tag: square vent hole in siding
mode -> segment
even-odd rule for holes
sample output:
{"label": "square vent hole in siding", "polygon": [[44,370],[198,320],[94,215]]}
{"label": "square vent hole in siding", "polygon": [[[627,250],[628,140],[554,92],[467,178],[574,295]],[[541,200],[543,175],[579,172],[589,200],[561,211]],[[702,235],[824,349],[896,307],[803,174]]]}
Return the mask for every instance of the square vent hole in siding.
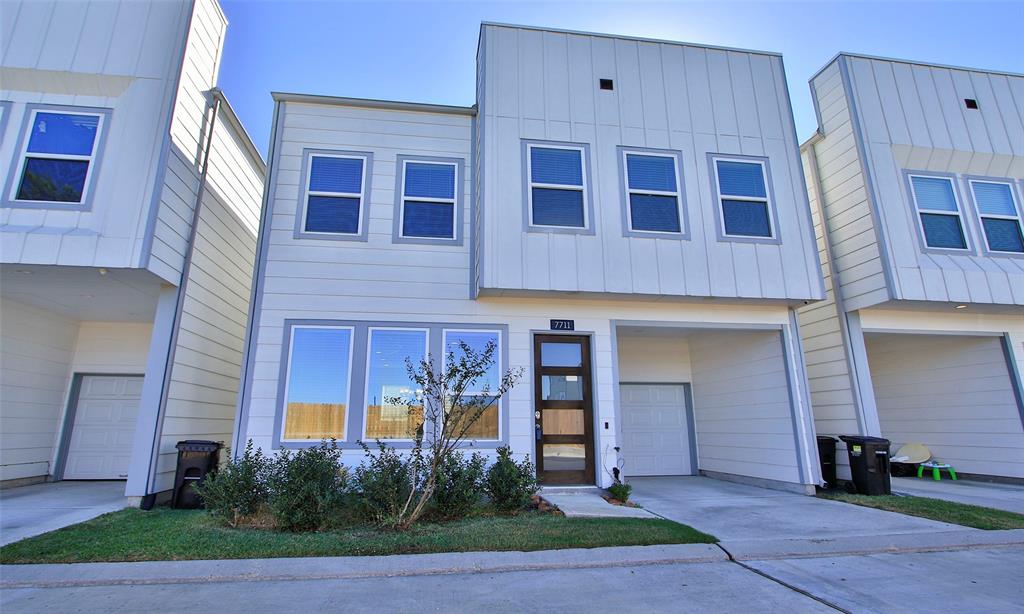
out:
{"label": "square vent hole in siding", "polygon": [[601,90],[613,90],[614,88],[613,79],[607,79],[601,78],[603,79],[599,79],[599,86]]}
{"label": "square vent hole in siding", "polygon": [[979,108],[977,100],[970,98],[965,98],[964,102],[967,109],[977,109]]}

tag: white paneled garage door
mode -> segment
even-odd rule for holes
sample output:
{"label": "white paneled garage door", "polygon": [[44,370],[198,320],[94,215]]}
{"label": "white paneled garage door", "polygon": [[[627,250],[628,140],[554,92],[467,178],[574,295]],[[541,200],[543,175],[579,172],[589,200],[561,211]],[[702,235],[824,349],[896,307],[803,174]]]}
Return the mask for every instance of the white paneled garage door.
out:
{"label": "white paneled garage door", "polygon": [[127,479],[128,472],[143,380],[143,376],[83,376],[81,383],[64,472],[63,479]]}
{"label": "white paneled garage door", "polygon": [[623,469],[626,476],[689,475],[695,473],[692,466],[689,431],[686,408],[686,386],[682,384],[620,384],[620,406],[623,442],[622,455],[625,462]]}

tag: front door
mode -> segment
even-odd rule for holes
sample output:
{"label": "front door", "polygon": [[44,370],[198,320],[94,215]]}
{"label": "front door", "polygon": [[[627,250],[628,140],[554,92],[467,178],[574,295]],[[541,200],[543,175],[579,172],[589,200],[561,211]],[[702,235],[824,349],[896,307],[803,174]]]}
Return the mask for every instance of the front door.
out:
{"label": "front door", "polygon": [[536,457],[539,482],[543,484],[576,484],[591,485],[595,483],[592,407],[592,392],[589,337],[580,336],[536,335],[534,339],[534,360]]}

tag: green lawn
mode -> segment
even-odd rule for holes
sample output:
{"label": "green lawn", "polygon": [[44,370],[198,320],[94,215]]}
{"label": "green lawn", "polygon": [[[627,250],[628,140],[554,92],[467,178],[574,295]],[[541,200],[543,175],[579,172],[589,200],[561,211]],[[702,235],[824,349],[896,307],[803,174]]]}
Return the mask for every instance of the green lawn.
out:
{"label": "green lawn", "polygon": [[1015,529],[1024,528],[1024,515],[996,509],[924,497],[888,495],[884,496],[871,496],[842,493],[820,493],[820,497],[883,510],[896,512],[919,517],[986,530]]}
{"label": "green lawn", "polygon": [[86,522],[5,546],[0,549],[0,563],[61,563],[84,562],[370,555],[472,551],[521,551],[612,546],[694,543],[713,543],[717,540],[690,527],[662,519],[573,519],[551,514],[533,512],[512,516],[480,516],[443,524],[423,524],[412,530],[401,533],[382,531],[364,526],[314,533],[295,534],[256,529],[232,529],[218,525],[205,512],[159,508],[147,513],[133,508],[110,513]]}

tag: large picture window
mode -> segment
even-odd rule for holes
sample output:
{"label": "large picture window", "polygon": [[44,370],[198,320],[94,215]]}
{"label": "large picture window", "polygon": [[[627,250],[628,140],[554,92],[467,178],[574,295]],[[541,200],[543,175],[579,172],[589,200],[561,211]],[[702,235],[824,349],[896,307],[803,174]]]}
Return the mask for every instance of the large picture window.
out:
{"label": "large picture window", "polygon": [[364,436],[365,440],[407,440],[415,438],[417,431],[423,423],[422,392],[408,376],[406,364],[407,357],[415,366],[427,355],[428,331],[421,329],[370,328],[368,341]]}
{"label": "large picture window", "polygon": [[[463,356],[462,343],[478,353],[485,351],[489,343],[495,344],[494,361],[486,373],[469,387],[463,395],[464,401],[471,401],[474,397],[486,400],[499,388],[503,370],[500,332],[488,330],[461,330],[445,329],[444,334],[444,353],[446,362],[450,353],[456,362]],[[490,403],[477,420],[466,428],[465,438],[475,440],[498,440],[500,436],[500,415],[498,403]]]}
{"label": "large picture window", "polygon": [[296,326],[291,329],[290,350],[286,376],[285,405],[282,412],[281,441],[319,441],[325,439],[345,440],[346,436],[346,424],[350,399],[353,332],[349,327]]}
{"label": "large picture window", "polygon": [[9,200],[16,204],[41,204],[45,206],[85,205],[93,188],[102,138],[110,113],[106,111],[73,110],[65,108],[30,108],[26,112],[27,121]]}
{"label": "large picture window", "polygon": [[970,179],[969,184],[988,252],[1006,254],[1024,254],[1024,232],[1022,232],[1022,209],[1012,183],[1008,181]]}
{"label": "large picture window", "polygon": [[915,174],[909,174],[911,192],[925,246],[932,249],[953,250],[968,250],[968,244],[964,227],[962,213],[952,177]]}

